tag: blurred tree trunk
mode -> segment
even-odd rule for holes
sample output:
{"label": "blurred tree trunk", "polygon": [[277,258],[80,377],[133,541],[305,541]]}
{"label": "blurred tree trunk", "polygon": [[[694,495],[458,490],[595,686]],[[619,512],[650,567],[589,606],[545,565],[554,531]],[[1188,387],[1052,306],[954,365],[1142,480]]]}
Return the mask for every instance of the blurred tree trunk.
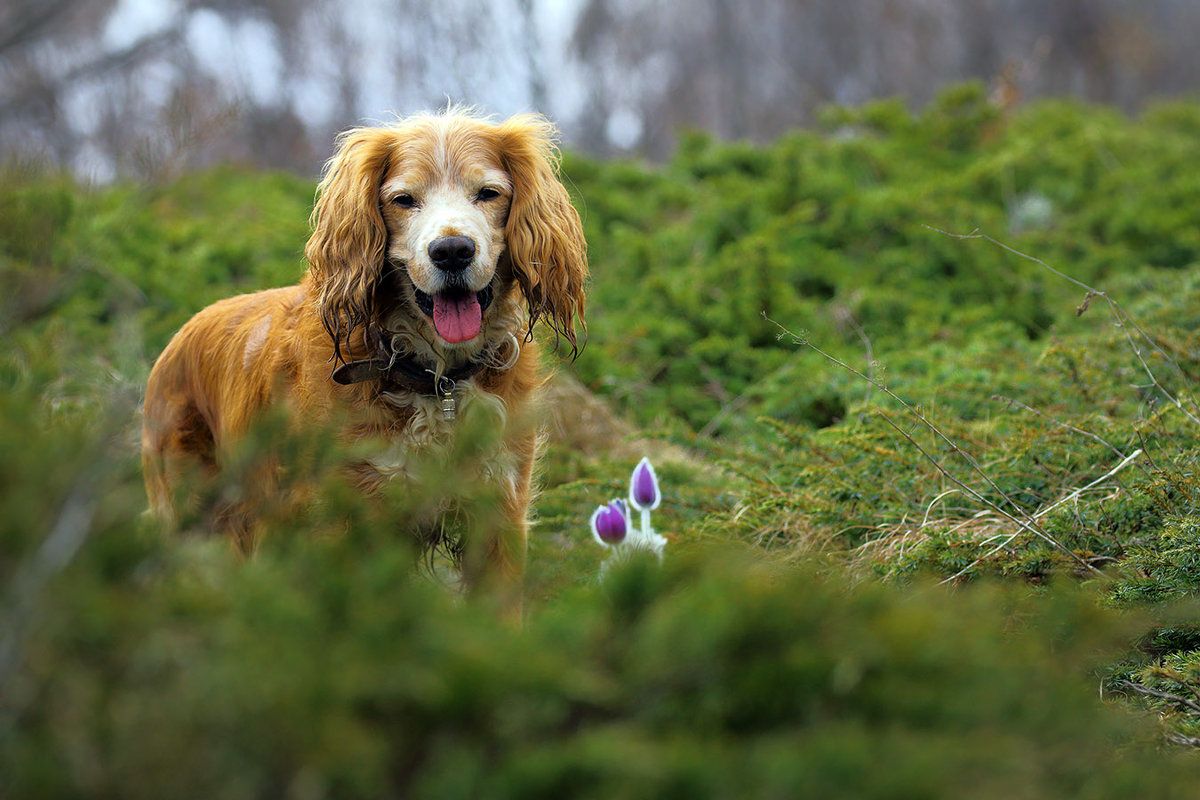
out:
{"label": "blurred tree trunk", "polygon": [[[165,24],[135,41],[113,44],[115,0],[0,0],[0,154],[43,154],[74,167],[87,157],[109,160],[115,174],[157,172],[231,158],[314,173],[337,129],[454,101],[504,113],[532,107],[557,119],[569,145],[603,156],[630,151],[661,159],[672,151],[680,127],[702,128],[724,138],[770,139],[796,126],[811,124],[824,103],[858,104],[882,96],[900,96],[915,108],[926,104],[946,83],[971,79],[1002,85],[1009,104],[1041,96],[1074,96],[1138,111],[1150,97],[1200,92],[1200,4],[1192,0],[847,0],[710,0],[676,4],[653,0],[582,0],[565,42],[549,40],[548,15],[563,20],[554,0],[346,0],[334,5],[307,0],[182,0]],[[233,55],[220,58],[200,52],[215,39]]]}

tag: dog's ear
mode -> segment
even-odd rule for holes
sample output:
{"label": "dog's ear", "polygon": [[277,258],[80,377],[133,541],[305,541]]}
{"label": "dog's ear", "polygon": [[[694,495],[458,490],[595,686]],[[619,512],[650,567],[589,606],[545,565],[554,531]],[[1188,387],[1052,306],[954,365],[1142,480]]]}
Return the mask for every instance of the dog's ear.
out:
{"label": "dog's ear", "polygon": [[394,132],[378,128],[356,128],[338,136],[336,152],[325,166],[311,220],[313,231],[305,250],[312,280],[318,291],[318,305],[324,326],[333,340],[336,355],[340,360],[342,345],[348,342],[353,331],[372,317],[375,287],[381,276],[386,255],[387,235],[380,207],[379,193],[394,138]]}
{"label": "dog's ear", "polygon": [[558,153],[555,143],[556,129],[542,116],[529,114],[513,117],[497,126],[498,150],[503,165],[513,181],[513,198],[506,228],[507,250],[515,277],[529,305],[531,326],[540,318],[569,342],[573,356],[581,345],[577,340],[576,321],[584,335],[584,285],[588,276],[586,247],[580,219],[557,175]]}

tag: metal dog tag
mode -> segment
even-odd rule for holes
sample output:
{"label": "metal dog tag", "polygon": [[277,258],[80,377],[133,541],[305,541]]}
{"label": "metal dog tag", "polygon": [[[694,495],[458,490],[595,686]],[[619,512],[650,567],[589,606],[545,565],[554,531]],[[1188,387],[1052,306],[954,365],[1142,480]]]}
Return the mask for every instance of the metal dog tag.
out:
{"label": "metal dog tag", "polygon": [[453,421],[456,417],[457,407],[456,401],[452,394],[455,387],[454,381],[443,377],[438,384],[438,388],[441,399],[441,407],[444,419]]}

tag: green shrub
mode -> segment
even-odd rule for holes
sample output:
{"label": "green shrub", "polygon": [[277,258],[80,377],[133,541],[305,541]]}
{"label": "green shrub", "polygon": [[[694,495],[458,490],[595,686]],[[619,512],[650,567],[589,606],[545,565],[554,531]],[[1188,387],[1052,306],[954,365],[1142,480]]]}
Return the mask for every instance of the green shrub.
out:
{"label": "green shrub", "polygon": [[1200,778],[1195,763],[1148,745],[1149,722],[1097,701],[1085,668],[1130,629],[1085,592],[1037,598],[992,586],[954,593],[863,584],[853,589],[803,570],[775,568],[755,556],[687,548],[669,559],[666,571],[641,561],[617,571],[604,588],[581,585],[513,630],[481,606],[456,604],[445,588],[413,574],[411,552],[387,529],[366,525],[332,538],[272,537],[253,561],[238,562],[221,542],[157,539],[125,519],[98,524],[74,563],[47,586],[0,705],[0,761],[7,797],[268,797],[297,794],[347,797],[752,796],[1124,797],[1134,791],[1165,797]]}
{"label": "green shrub", "polygon": [[[1193,397],[1200,350],[1200,193],[1192,165],[1200,111],[1193,103],[1159,107],[1137,119],[1061,101],[1000,115],[969,85],[914,115],[895,101],[827,112],[820,127],[760,148],[689,133],[666,165],[564,160],[591,244],[588,348],[570,370],[610,416],[594,435],[558,438],[548,452],[530,555],[528,625],[515,632],[426,577],[398,522],[419,498],[398,494],[369,505],[333,480],[304,514],[278,508],[263,552],[246,563],[199,536],[162,541],[142,525],[136,402],[152,359],[182,322],[213,299],[298,279],[314,185],[300,178],[221,167],[158,188],[81,186],[60,175],[10,171],[0,177],[0,485],[0,773],[5,796],[454,796],[823,796],[1168,796],[1195,766],[1145,746],[1153,728],[1095,700],[1096,669],[1106,673],[1105,696],[1122,693],[1162,715],[1173,740],[1195,745],[1200,713],[1169,697],[1195,696],[1195,615],[1162,605],[1195,597],[1198,428]],[[601,592],[585,519],[598,502],[620,493],[629,468],[643,452],[654,457],[668,494],[655,520],[672,539],[665,573],[628,571]],[[326,473],[341,453],[319,436],[294,442],[268,426],[261,442],[284,447],[301,478]],[[1047,268],[984,240],[946,236],[978,229],[1108,293],[1147,334]],[[1143,635],[1157,642],[1132,656],[1108,646]],[[207,492],[235,491],[248,472],[232,471]],[[929,577],[982,585],[931,589]],[[242,450],[243,467],[262,455],[253,441]]]}

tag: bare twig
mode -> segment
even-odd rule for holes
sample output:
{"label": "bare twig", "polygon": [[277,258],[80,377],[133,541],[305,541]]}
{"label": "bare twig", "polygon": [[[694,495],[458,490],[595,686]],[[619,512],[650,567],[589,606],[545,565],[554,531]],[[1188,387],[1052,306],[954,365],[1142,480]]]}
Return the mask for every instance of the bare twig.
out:
{"label": "bare twig", "polygon": [[1083,486],[1076,489],[1060,499],[1036,512],[1032,517],[1039,519],[1045,516],[1058,507],[1074,499],[1084,492],[1090,490],[1105,481],[1113,477],[1143,454],[1144,450],[1138,449],[1124,458],[1104,475]]}
{"label": "bare twig", "polygon": [[1195,748],[1200,748],[1200,737],[1190,737],[1179,734],[1171,734],[1166,737],[1167,741],[1173,744]]}
{"label": "bare twig", "polygon": [[177,26],[158,33],[151,34],[118,51],[108,53],[78,65],[59,75],[33,85],[20,87],[8,87],[9,94],[0,97],[0,117],[16,113],[35,96],[50,96],[74,84],[83,78],[93,80],[102,75],[127,68],[131,65],[142,62],[178,42],[182,35]]}
{"label": "bare twig", "polygon": [[[879,411],[880,416],[913,446],[948,479],[969,495],[1019,527],[1020,531],[1009,538],[1009,542],[1021,532],[1029,532],[1046,542],[1075,562],[1082,568],[1098,574],[1103,574],[1092,565],[1035,525],[1033,516],[1023,519],[1016,516],[965,483],[946,469],[938,460],[918,443],[913,437],[886,414]],[[961,576],[962,572],[953,577]],[[941,582],[946,583],[952,578]]]}
{"label": "bare twig", "polygon": [[6,5],[0,15],[0,55],[11,56],[13,52],[39,40],[52,25],[73,5],[72,0],[27,0]]}
{"label": "bare twig", "polygon": [[1038,265],[1062,279],[1082,289],[1087,293],[1084,300],[1077,310],[1077,315],[1082,315],[1088,308],[1092,299],[1098,296],[1106,302],[1117,326],[1122,332],[1130,349],[1155,388],[1170,402],[1195,424],[1200,426],[1200,419],[1194,411],[1200,411],[1192,397],[1187,399],[1193,410],[1186,408],[1181,400],[1167,390],[1157,378],[1146,361],[1142,351],[1130,333],[1130,328],[1172,367],[1178,376],[1186,380],[1186,376],[1176,360],[1161,348],[1147,332],[1141,328],[1123,307],[1104,292],[1057,269],[1038,257],[1020,251],[976,229],[968,234],[957,234],[926,225],[927,229],[955,239],[982,239],[1014,255]]}
{"label": "bare twig", "polygon": [[1128,689],[1140,694],[1155,697],[1177,703],[1195,712],[1200,713],[1200,703],[1181,696],[1159,690],[1129,681],[1121,681],[1116,684],[1122,688]]}
{"label": "bare twig", "polygon": [[[1140,449],[1125,458],[1105,474],[1086,485],[1078,488],[1051,504],[1038,511],[1030,518],[1035,521],[1047,515],[1056,508],[1070,501],[1107,480],[1136,460],[1144,452]],[[954,582],[975,567],[1009,545],[1023,531],[1019,531],[1008,537],[1000,544],[955,574],[941,581],[942,584]],[[1089,561],[1088,565],[1094,572],[1099,572]]]}
{"label": "bare twig", "polygon": [[[864,347],[867,366],[867,376],[871,379],[875,379],[875,359],[871,340],[850,310],[844,306],[837,306],[833,312],[836,319],[851,328],[858,336]],[[869,381],[863,402],[869,404],[872,385]]]}
{"label": "bare twig", "polygon": [[53,527],[32,559],[13,584],[8,611],[0,636],[0,686],[16,663],[28,618],[43,587],[50,578],[68,564],[83,543],[93,520],[97,498],[97,479],[101,471],[93,465],[85,469],[77,479],[61,508]]}
{"label": "bare twig", "polygon": [[1081,568],[1098,574],[1102,573],[1038,527],[1034,521],[1023,521],[1017,515],[1025,515],[1024,509],[1012,499],[980,465],[970,453],[964,450],[921,412],[878,381],[856,369],[818,347],[803,337],[798,336],[768,316],[764,312],[762,316],[799,344],[813,350],[826,359],[866,381],[900,404],[907,412],[962,459],[1013,511],[1008,511],[956,477],[918,444],[912,436],[881,412],[882,417],[921,452],[946,477],[971,496],[1024,529],[1029,530],[1074,560]]}
{"label": "bare twig", "polygon": [[1124,458],[1126,454],[1109,442],[1093,432],[1087,431],[1063,422],[1056,418],[1016,400],[996,393],[992,398],[1007,403],[1011,407],[1017,407],[1027,411],[1053,424],[1091,439],[1110,449],[1115,455]]}

